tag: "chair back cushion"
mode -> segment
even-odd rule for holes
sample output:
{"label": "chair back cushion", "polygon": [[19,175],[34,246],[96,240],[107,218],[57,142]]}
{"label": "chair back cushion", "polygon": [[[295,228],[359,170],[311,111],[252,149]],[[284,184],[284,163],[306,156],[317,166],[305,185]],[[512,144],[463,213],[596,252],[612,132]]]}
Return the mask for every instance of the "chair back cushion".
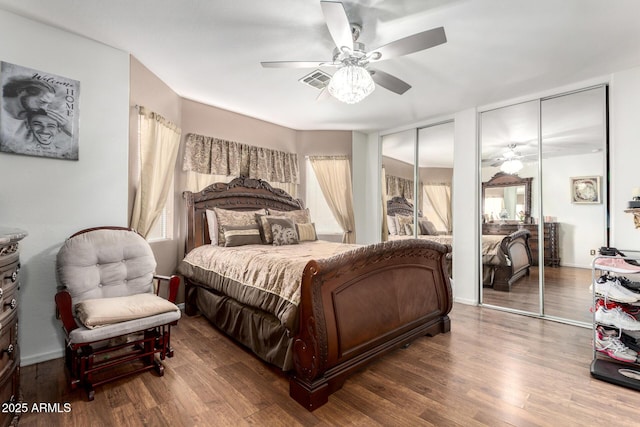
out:
{"label": "chair back cushion", "polygon": [[57,256],[57,274],[60,285],[70,293],[73,305],[88,299],[119,297],[154,292],[153,277],[156,266],[155,258],[147,241],[135,231],[124,229],[105,229],[93,230],[73,236],[65,241]]}

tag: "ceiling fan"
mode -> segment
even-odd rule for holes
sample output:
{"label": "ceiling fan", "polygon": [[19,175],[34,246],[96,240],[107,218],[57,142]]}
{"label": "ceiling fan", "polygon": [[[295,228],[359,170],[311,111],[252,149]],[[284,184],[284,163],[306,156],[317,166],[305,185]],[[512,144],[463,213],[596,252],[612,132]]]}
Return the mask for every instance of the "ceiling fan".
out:
{"label": "ceiling fan", "polygon": [[[443,26],[418,33],[389,43],[372,50],[367,51],[364,44],[357,41],[362,29],[360,25],[350,23],[342,3],[331,1],[320,1],[323,14],[330,34],[336,46],[331,61],[274,61],[260,62],[264,68],[303,68],[329,66],[338,68],[323,90],[340,100],[347,103],[355,103],[360,101],[372,92],[377,84],[397,94],[402,94],[411,88],[409,84],[394,76],[383,71],[369,68],[369,64],[388,59],[421,51],[447,42]],[[322,92],[318,98],[323,97]]]}
{"label": "ceiling fan", "polygon": [[501,171],[502,171],[508,174],[513,174],[519,171],[523,166],[522,159],[526,157],[522,155],[519,151],[516,151],[516,144],[509,144],[506,151],[504,151],[501,157],[490,159],[482,162],[485,163],[489,163],[493,167],[500,167]]}

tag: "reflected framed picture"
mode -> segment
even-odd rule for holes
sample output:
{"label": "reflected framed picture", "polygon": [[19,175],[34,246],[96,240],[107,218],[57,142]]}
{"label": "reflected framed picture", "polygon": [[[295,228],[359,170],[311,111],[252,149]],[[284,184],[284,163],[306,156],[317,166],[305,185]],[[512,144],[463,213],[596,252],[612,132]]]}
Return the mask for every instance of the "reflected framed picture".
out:
{"label": "reflected framed picture", "polygon": [[582,177],[570,177],[571,193],[571,202],[577,204],[598,204],[602,202],[601,197],[601,176],[584,176]]}

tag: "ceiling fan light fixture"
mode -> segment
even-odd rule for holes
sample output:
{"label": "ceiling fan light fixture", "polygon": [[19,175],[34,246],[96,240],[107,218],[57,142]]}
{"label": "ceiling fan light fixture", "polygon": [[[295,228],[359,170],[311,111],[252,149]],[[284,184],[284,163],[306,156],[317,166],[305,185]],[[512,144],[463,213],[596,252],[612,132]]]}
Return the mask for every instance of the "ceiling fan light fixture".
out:
{"label": "ceiling fan light fixture", "polygon": [[521,170],[523,167],[523,163],[518,159],[511,159],[504,161],[500,167],[501,171],[507,174],[514,174]]}
{"label": "ceiling fan light fixture", "polygon": [[327,89],[331,95],[340,101],[349,104],[354,104],[361,101],[373,92],[375,88],[375,84],[369,72],[362,66],[349,64],[338,69],[329,82]]}

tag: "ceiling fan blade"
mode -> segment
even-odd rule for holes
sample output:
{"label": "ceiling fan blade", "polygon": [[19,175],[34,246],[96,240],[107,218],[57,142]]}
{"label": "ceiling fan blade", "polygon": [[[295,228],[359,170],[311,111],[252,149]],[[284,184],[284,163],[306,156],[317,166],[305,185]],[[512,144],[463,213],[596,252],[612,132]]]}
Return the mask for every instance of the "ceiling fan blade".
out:
{"label": "ceiling fan blade", "polygon": [[412,53],[433,47],[444,43],[447,41],[445,32],[443,27],[439,27],[419,33],[391,42],[372,51],[381,55],[373,55],[370,62],[374,62]]}
{"label": "ceiling fan blade", "polygon": [[351,30],[351,26],[347,17],[343,4],[339,2],[329,1],[322,1],[320,2],[326,23],[332,38],[336,45],[341,51],[343,47],[347,47],[351,52],[353,49],[353,38]]}
{"label": "ceiling fan blade", "polygon": [[316,101],[323,101],[329,98],[331,98],[331,96],[326,86],[321,90],[321,91],[316,98]]}
{"label": "ceiling fan blade", "polygon": [[375,83],[393,92],[401,95],[411,88],[411,85],[410,85],[396,77],[385,72],[378,70],[369,70]]}
{"label": "ceiling fan blade", "polygon": [[332,65],[332,63],[327,63],[323,61],[263,61],[261,63],[262,67],[267,68],[311,68],[315,67]]}

